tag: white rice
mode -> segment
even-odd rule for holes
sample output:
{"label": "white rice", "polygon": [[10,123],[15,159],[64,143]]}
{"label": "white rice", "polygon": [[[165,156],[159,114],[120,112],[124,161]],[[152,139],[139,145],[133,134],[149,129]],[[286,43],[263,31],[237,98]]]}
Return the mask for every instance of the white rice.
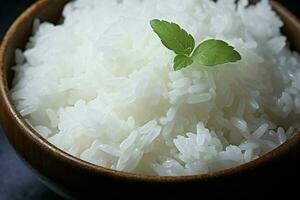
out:
{"label": "white rice", "polygon": [[[216,3],[209,0],[75,0],[66,6],[63,13],[64,19],[61,25],[34,22],[34,32],[25,51],[16,50],[16,59],[14,87],[10,93],[20,112],[42,136],[61,149],[88,162],[117,170],[151,175],[174,176],[200,174],[230,168],[253,160],[275,148],[286,141],[299,126],[300,102],[300,56],[289,49],[286,37],[279,33],[283,23],[273,11],[266,0],[254,6],[248,6],[248,0],[242,0],[236,5],[234,0],[220,0]],[[242,54],[242,61],[213,68],[206,68],[196,64],[183,70],[175,72],[172,67],[174,54],[163,46],[149,25],[149,21],[154,18],[163,19],[178,23],[194,36],[197,44],[208,38],[222,39],[235,47]]]}

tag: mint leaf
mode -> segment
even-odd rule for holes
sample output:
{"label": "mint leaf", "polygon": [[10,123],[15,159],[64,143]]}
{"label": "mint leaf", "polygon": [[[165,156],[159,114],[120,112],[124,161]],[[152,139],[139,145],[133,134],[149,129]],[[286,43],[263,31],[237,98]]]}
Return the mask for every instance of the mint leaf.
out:
{"label": "mint leaf", "polygon": [[224,41],[218,40],[213,39],[205,41],[198,46],[194,52],[195,44],[195,39],[183,29],[178,25],[174,23],[161,20],[155,19],[151,20],[150,24],[153,30],[159,37],[164,45],[169,49],[173,51],[177,54],[174,60],[174,70],[176,71],[187,67],[195,62],[202,65],[207,66],[214,66],[231,62],[235,62],[241,60],[241,56],[234,48]]}
{"label": "mint leaf", "polygon": [[193,62],[192,58],[185,55],[177,55],[174,60],[174,70],[177,71],[183,68],[185,68],[193,63]]}
{"label": "mint leaf", "polygon": [[151,26],[154,31],[159,37],[164,45],[169,49],[175,52],[176,54],[181,55],[185,55],[189,56],[193,51],[195,47],[195,42],[194,38],[178,25],[174,23],[169,22],[162,20],[155,19],[150,22]]}
{"label": "mint leaf", "polygon": [[211,39],[203,42],[196,48],[192,56],[192,59],[196,62],[202,65],[209,66],[213,66],[221,64],[223,64],[231,62],[237,62],[235,61],[241,60],[241,55],[231,46],[225,42],[220,40]]}

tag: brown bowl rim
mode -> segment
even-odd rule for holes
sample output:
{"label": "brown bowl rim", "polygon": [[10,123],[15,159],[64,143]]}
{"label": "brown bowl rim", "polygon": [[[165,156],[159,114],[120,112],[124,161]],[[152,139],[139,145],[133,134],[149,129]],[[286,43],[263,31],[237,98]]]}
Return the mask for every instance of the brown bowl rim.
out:
{"label": "brown bowl rim", "polygon": [[[25,134],[31,138],[35,144],[39,145],[43,149],[58,159],[62,159],[69,164],[82,169],[90,171],[94,173],[104,174],[121,178],[132,180],[151,182],[183,182],[199,180],[205,180],[218,178],[235,174],[251,169],[269,161],[279,155],[285,152],[294,141],[300,141],[300,130],[296,131],[293,136],[289,138],[286,142],[282,144],[275,149],[263,155],[257,159],[247,163],[231,168],[215,172],[206,173],[206,174],[186,176],[152,176],[119,171],[95,165],[82,160],[67,153],[53,145],[39,135],[22,117],[12,102],[10,95],[6,77],[5,78],[6,70],[4,67],[5,53],[10,41],[11,41],[16,33],[17,27],[33,13],[44,7],[49,0],[39,0],[33,4],[20,15],[8,30],[4,38],[0,47],[0,100],[2,100],[5,106],[14,117],[16,121],[16,125],[20,127],[23,131],[22,134]],[[284,13],[286,17],[300,29],[300,20],[296,17],[288,10],[279,3],[273,0],[270,0],[272,6]]]}

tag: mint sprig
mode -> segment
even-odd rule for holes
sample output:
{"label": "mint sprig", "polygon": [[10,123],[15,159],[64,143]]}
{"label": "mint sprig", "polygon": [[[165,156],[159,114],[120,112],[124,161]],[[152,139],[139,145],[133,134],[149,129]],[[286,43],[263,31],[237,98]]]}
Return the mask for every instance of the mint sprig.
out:
{"label": "mint sprig", "polygon": [[154,32],[158,35],[165,47],[173,51],[177,55],[174,59],[174,65],[173,67],[175,71],[185,68],[189,66],[194,63],[194,62],[204,66],[210,66],[210,67],[222,64],[224,64],[241,60],[241,55],[231,46],[227,43],[221,40],[212,39],[204,41],[195,48],[195,40],[192,35],[188,33],[182,28],[177,24],[172,22],[168,22],[163,20],[153,19],[155,20],[151,20],[150,24]]}

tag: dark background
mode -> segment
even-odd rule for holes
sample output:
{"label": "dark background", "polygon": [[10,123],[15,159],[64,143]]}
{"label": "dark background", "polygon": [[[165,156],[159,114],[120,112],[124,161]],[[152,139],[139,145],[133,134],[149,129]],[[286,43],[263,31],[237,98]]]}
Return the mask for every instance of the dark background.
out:
{"label": "dark background", "polygon": [[[41,199],[43,200],[58,199],[60,198],[50,191],[38,181],[34,175],[27,169],[16,155],[12,148],[9,144],[2,131],[0,126],[0,200],[30,200]],[[0,41],[8,28],[18,15],[31,4],[36,0],[0,0]],[[281,0],[280,2],[290,9],[292,12],[300,17],[300,0]]]}

